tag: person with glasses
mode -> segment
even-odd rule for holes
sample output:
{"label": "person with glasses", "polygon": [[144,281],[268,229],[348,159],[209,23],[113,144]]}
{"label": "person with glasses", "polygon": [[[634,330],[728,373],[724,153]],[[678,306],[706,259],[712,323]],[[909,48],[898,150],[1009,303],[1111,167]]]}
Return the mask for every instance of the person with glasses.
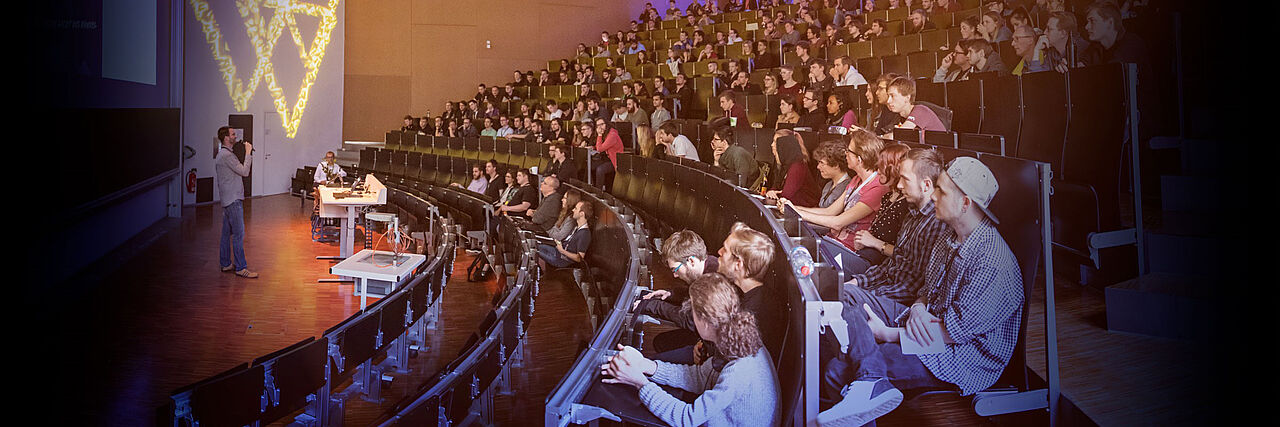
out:
{"label": "person with glasses", "polygon": [[[882,135],[893,132],[891,130],[903,121],[902,116],[892,111],[887,107],[888,97],[888,87],[891,82],[901,76],[895,73],[884,73],[878,77],[875,84],[869,86],[868,98],[874,97],[875,110],[873,112],[872,116],[876,117],[874,124],[871,130],[877,135]],[[874,93],[870,92],[874,89]]]}
{"label": "person with glasses", "polygon": [[804,89],[804,85],[797,81],[795,77],[795,66],[787,64],[779,68],[779,75],[781,82],[777,90],[778,95],[791,95],[796,97],[800,97]]}
{"label": "person with glasses", "polygon": [[[681,310],[681,305],[687,296],[687,288],[675,288],[673,289],[658,289],[644,295],[633,304],[633,310],[638,310],[637,315],[647,315],[659,320],[673,324],[681,329],[661,333],[653,337],[652,344],[654,351],[661,355],[657,359],[671,362],[680,361],[692,361],[694,352],[690,351],[671,353],[673,351],[694,346],[699,340],[688,313]],[[673,277],[681,282],[686,286],[705,273],[712,273],[717,271],[719,265],[717,256],[708,255],[705,242],[698,234],[686,229],[674,233],[662,241],[661,250],[664,261],[671,270]],[[642,304],[646,299],[650,302]]]}
{"label": "person with glasses", "polygon": [[804,110],[796,124],[796,127],[804,127],[814,131],[826,131],[827,115],[820,107],[822,101],[822,97],[819,91],[811,90],[804,91],[801,100]]}
{"label": "person with glasses", "polygon": [[734,133],[731,127],[726,126],[715,129],[711,143],[713,149],[714,165],[724,168],[741,176],[741,186],[748,188],[757,188],[760,175],[760,170],[753,155],[744,148],[734,144]]}
{"label": "person with glasses", "polygon": [[1017,65],[1010,71],[1012,75],[1020,76],[1024,74],[1051,70],[1050,66],[1045,60],[1044,51],[1037,46],[1047,43],[1047,38],[1037,35],[1031,27],[1024,25],[1015,28],[1011,44],[1016,54],[1021,58]]}
{"label": "person with glasses", "polygon": [[962,39],[957,41],[952,51],[944,56],[939,67],[931,80],[935,83],[941,83],[966,80],[971,70],[971,65],[968,55],[968,51],[971,41]]}
{"label": "person with glasses", "polygon": [[594,149],[597,153],[608,157],[599,156],[601,161],[597,162],[593,167],[593,171],[595,179],[595,184],[607,189],[612,188],[612,180],[616,170],[617,154],[623,151],[624,146],[617,130],[612,127],[604,118],[596,118],[595,123],[595,142]]}

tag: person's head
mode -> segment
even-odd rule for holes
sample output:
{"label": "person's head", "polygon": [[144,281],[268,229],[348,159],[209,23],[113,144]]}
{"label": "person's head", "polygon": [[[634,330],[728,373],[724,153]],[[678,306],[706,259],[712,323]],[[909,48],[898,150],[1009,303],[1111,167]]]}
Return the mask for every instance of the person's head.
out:
{"label": "person's head", "polygon": [[846,145],[840,141],[827,141],[820,144],[814,152],[813,156],[816,161],[816,168],[823,179],[834,180],[848,172],[848,165],[845,157]]}
{"label": "person's head", "polygon": [[786,129],[781,129],[776,131],[772,141],[771,148],[776,164],[785,171],[790,165],[796,162],[803,162],[807,163],[806,155],[794,131]]}
{"label": "person's head", "polygon": [[790,94],[784,94],[779,97],[779,112],[784,115],[793,113],[797,111],[797,102],[795,96]]}
{"label": "person's head", "polygon": [[937,184],[938,176],[942,171],[943,159],[939,151],[931,149],[912,149],[905,154],[899,169],[899,179],[897,183],[897,188],[911,204],[921,207],[932,199],[933,191]]}
{"label": "person's head", "polygon": [[731,110],[735,105],[736,101],[735,96],[737,95],[731,90],[723,90],[718,97],[720,106],[723,110],[727,111]]}
{"label": "person's head", "polygon": [[794,50],[797,56],[804,58],[809,57],[810,43],[806,41],[802,41],[794,45]]}
{"label": "person's head", "polygon": [[939,177],[933,196],[936,217],[954,230],[969,228],[981,222],[984,216],[989,217],[994,223],[999,221],[989,211],[989,205],[998,190],[998,184],[990,170],[977,159],[970,157],[957,157],[948,163]]}
{"label": "person's head", "polygon": [[1046,23],[1045,30],[1045,34],[1051,45],[1065,45],[1077,30],[1077,22],[1074,14],[1062,11],[1051,13]]}
{"label": "person's head", "polygon": [[[871,12],[875,10],[876,4],[876,0],[864,0],[863,7],[863,12]],[[849,14],[845,16],[850,16]]]}
{"label": "person's head", "polygon": [[932,0],[921,0],[920,3],[920,9],[916,9],[919,10],[931,10],[935,7],[935,2]]}
{"label": "person's head", "polygon": [[853,62],[851,58],[847,55],[843,55],[835,59],[833,63],[832,69],[834,74],[841,76],[845,75],[852,67]]}
{"label": "person's head", "polygon": [[979,19],[976,15],[964,18],[959,25],[959,30],[961,38],[967,40],[977,38],[979,37],[978,30],[980,23]]}
{"label": "person's head", "polygon": [[787,33],[791,33],[791,32],[795,31],[795,23],[792,21],[787,20],[784,24],[784,28]]}
{"label": "person's head", "polygon": [[989,40],[997,34],[999,29],[1005,25],[1003,17],[999,12],[985,12],[981,18],[981,24],[979,28],[980,33],[984,35]]}
{"label": "person's head", "polygon": [[610,129],[608,121],[603,118],[597,118],[595,122],[595,128],[596,134],[602,137],[607,136]]}
{"label": "person's head", "polygon": [[479,95],[480,94],[484,94],[486,92],[487,88],[485,84],[482,83],[477,86]]}
{"label": "person's head", "polygon": [[645,91],[646,87],[642,81],[637,80],[632,82],[630,86],[634,89],[633,92],[637,94],[637,95]]}
{"label": "person's head", "polygon": [[741,70],[739,62],[736,60],[730,60],[726,62],[726,73],[731,76],[734,75]]}
{"label": "person's head", "polygon": [[573,213],[573,219],[580,224],[590,224],[594,218],[594,205],[589,201],[583,200],[576,203]]}
{"label": "person's head", "polygon": [[914,106],[915,86],[914,80],[907,77],[898,77],[890,83],[887,90],[888,98],[886,105],[889,110],[904,116],[909,113]]}
{"label": "person's head", "polygon": [[826,106],[828,114],[842,116],[845,112],[850,110],[849,103],[841,93],[837,92],[832,92],[827,97]]}
{"label": "person's head", "polygon": [[768,47],[768,43],[764,40],[759,40],[754,43],[755,44],[754,49],[756,54],[764,54],[769,51]]}
{"label": "person's head", "polygon": [[324,161],[325,163],[330,165],[334,164],[336,160],[336,156],[335,152],[331,151],[327,151],[324,157]]}
{"label": "person's head", "polygon": [[887,188],[893,189],[899,186],[902,162],[906,154],[910,151],[910,147],[903,143],[899,142],[893,142],[884,146],[878,158],[878,165],[881,172],[881,180]]}
{"label": "person's head", "polygon": [[956,42],[951,51],[954,66],[962,70],[970,68],[971,62],[968,53],[971,44],[971,40],[967,39],[961,39]]}
{"label": "person's head", "polygon": [[403,124],[404,126],[408,126],[412,125],[414,118],[410,115],[405,115],[403,119]]}
{"label": "person's head", "polygon": [[820,37],[819,29],[815,26],[810,26],[806,28],[805,37],[810,40],[814,40]]}
{"label": "person's head", "polygon": [[1005,0],[985,0],[983,3],[985,9],[989,12],[994,12],[1002,15],[1005,8]]}
{"label": "person's head", "polygon": [[521,168],[517,170],[516,175],[516,181],[519,186],[524,186],[530,184],[531,180],[529,170]]}
{"label": "person's head", "polygon": [[601,72],[602,77],[605,81],[609,81],[612,80],[613,74],[612,70],[613,69],[605,67]]}
{"label": "person's head", "polygon": [[709,273],[698,277],[689,286],[689,298],[684,305],[690,314],[699,335],[704,340],[715,343],[718,351],[725,359],[732,360],[751,356],[759,352],[763,345],[755,317],[751,312],[743,310],[738,292],[725,276]]}
{"label": "person's head", "polygon": [[994,49],[991,43],[984,39],[975,39],[970,42],[968,51],[969,61],[972,66],[979,69],[986,65],[987,59],[994,51]]}
{"label": "person's head", "polygon": [[498,162],[494,159],[490,159],[484,163],[485,174],[491,177],[496,177],[498,174]]}
{"label": "person's head", "polygon": [[556,223],[557,226],[561,225],[567,220],[573,220],[572,216],[576,206],[582,200],[582,194],[577,190],[571,189],[562,196],[561,203],[561,209],[557,218]]}
{"label": "person's head", "polygon": [[675,81],[677,85],[682,86],[686,84],[687,80],[687,76],[683,73],[679,73],[675,75]]}
{"label": "person's head", "polygon": [[784,83],[789,82],[794,80],[794,74],[795,70],[794,66],[787,64],[789,65],[783,65],[779,70],[779,75],[782,79]]}
{"label": "person's head", "polygon": [[1031,27],[1026,25],[1016,26],[1013,33],[1011,44],[1016,54],[1025,59],[1029,59],[1034,53],[1034,48],[1039,37]]}
{"label": "person's head", "polygon": [[493,122],[492,118],[485,116],[483,122],[483,127],[487,129],[493,128]]}
{"label": "person's head", "polygon": [[[565,157],[565,150],[567,149],[559,144],[552,144],[547,148],[548,152],[552,159],[556,161],[563,161]],[[552,121],[553,125],[557,121]]]}
{"label": "person's head", "polygon": [[810,89],[803,92],[801,101],[803,106],[806,111],[816,111],[822,101],[821,95],[818,91]]}
{"label": "person's head", "polygon": [[509,186],[517,186],[517,179],[516,172],[512,171],[508,171],[504,173],[504,183]]}
{"label": "person's head", "polygon": [[469,128],[473,126],[472,121],[470,117],[464,117],[462,121],[464,129],[465,128]]}
{"label": "person's head", "polygon": [[877,18],[872,21],[869,28],[868,33],[877,36],[883,35],[885,31],[885,26],[887,25],[884,19]]}
{"label": "person's head", "polygon": [[221,126],[217,131],[217,139],[221,145],[229,147],[234,145],[236,139],[235,130],[227,126]]}
{"label": "person's head", "polygon": [[509,127],[510,123],[510,118],[506,115],[504,114],[499,116],[499,123],[501,127]]}
{"label": "person's head", "polygon": [[594,138],[595,133],[594,129],[595,129],[593,122],[582,122],[579,126],[579,133],[582,137],[587,139]]}
{"label": "person's head", "polygon": [[675,137],[679,135],[679,132],[676,124],[670,121],[666,121],[655,132],[655,137],[659,143],[669,144],[674,141]]}
{"label": "person's head", "polygon": [[654,91],[659,93],[665,86],[666,79],[661,76],[655,76],[653,79],[653,83]]}
{"label": "person's head", "polygon": [[656,111],[656,110],[665,108],[665,101],[663,97],[660,93],[655,92],[651,97],[652,108]]}
{"label": "person's head", "polygon": [[764,233],[751,229],[741,222],[737,222],[732,227],[719,252],[719,272],[728,278],[735,284],[741,287],[744,281],[749,279],[757,281],[762,281],[767,273],[775,251],[774,243]]}
{"label": "person's head", "polygon": [[770,90],[778,88],[780,86],[777,77],[772,73],[766,73],[763,78],[763,87]]}
{"label": "person's head", "polygon": [[706,244],[700,236],[693,232],[686,229],[674,233],[662,242],[662,254],[665,262],[671,270],[674,277],[689,283],[704,273],[705,263],[707,259],[707,251]]}
{"label": "person's head", "polygon": [[916,29],[917,31],[924,26],[926,20],[925,11],[922,9],[914,9],[908,16],[908,20],[910,23],[911,27]]}
{"label": "person's head", "polygon": [[846,164],[850,170],[879,171],[879,156],[884,147],[884,141],[868,129],[855,129],[848,134],[849,139],[845,154]]}
{"label": "person's head", "polygon": [[734,143],[734,137],[732,127],[726,126],[716,128],[713,132],[713,136],[711,142],[712,148],[719,149],[726,148]]}
{"label": "person's head", "polygon": [[708,72],[712,74],[716,73],[720,65],[716,62],[712,61],[707,64],[708,70]]}
{"label": "person's head", "polygon": [[1008,23],[1010,27],[1016,28],[1020,26],[1031,26],[1031,22],[1028,11],[1023,7],[1019,6],[1012,11],[1008,18]]}
{"label": "person's head", "polygon": [[1113,43],[1118,36],[1124,29],[1119,9],[1113,4],[1105,2],[1096,2],[1087,8],[1085,29],[1089,40],[1099,42],[1109,41]]}
{"label": "person's head", "polygon": [[560,184],[560,180],[555,176],[547,176],[542,179],[539,188],[540,193],[545,196],[555,193],[559,190]]}
{"label": "person's head", "polygon": [[444,122],[443,117],[437,117],[435,118],[434,119],[434,127],[439,128],[443,127]]}
{"label": "person's head", "polygon": [[827,65],[824,61],[819,59],[814,61],[810,64],[810,77],[814,80],[818,81],[822,81],[827,78],[826,71]]}

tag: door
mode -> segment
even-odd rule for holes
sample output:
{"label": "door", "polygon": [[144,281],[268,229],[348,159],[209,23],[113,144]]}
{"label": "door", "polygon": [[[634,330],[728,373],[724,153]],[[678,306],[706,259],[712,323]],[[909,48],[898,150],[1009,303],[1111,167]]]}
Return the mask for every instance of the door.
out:
{"label": "door", "polygon": [[260,147],[254,147],[262,152],[262,157],[254,159],[262,162],[261,167],[254,167],[262,178],[260,186],[262,195],[269,195],[283,193],[289,191],[290,181],[297,167],[288,165],[286,150],[283,144],[288,144],[285,140],[285,131],[282,124],[280,114],[274,111],[264,112],[262,125],[263,135]]}

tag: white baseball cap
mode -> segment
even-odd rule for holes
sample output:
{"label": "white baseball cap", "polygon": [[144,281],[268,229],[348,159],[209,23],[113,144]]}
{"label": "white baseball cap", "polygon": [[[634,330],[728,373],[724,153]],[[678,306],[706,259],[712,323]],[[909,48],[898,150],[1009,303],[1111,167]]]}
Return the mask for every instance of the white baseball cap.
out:
{"label": "white baseball cap", "polygon": [[990,202],[998,191],[999,185],[990,169],[977,159],[970,157],[958,157],[949,162],[946,170],[947,174],[960,190],[974,202],[992,221],[998,224],[999,221],[989,208]]}

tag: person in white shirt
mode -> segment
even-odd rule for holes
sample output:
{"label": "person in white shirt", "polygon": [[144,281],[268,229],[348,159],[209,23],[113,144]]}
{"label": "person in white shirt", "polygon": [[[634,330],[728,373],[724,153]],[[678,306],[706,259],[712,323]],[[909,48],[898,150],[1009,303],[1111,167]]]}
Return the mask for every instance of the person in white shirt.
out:
{"label": "person in white shirt", "polygon": [[348,175],[336,162],[336,156],[334,151],[327,151],[324,160],[317,165],[313,180],[317,188],[313,190],[313,195],[317,209],[320,201],[318,186],[340,184],[342,179]]}
{"label": "person in white shirt", "polygon": [[501,125],[497,131],[497,137],[506,137],[515,131],[510,127],[509,120],[508,116],[502,114],[499,119]]}
{"label": "person in white shirt", "polygon": [[547,100],[546,107],[548,111],[547,116],[548,120],[557,120],[563,118],[563,111],[559,109],[559,105],[553,100]]}
{"label": "person in white shirt", "polygon": [[851,58],[847,55],[839,57],[835,60],[831,70],[836,81],[835,86],[852,86],[867,85],[867,80],[853,66]]}
{"label": "person in white shirt", "polygon": [[659,143],[667,146],[666,155],[673,157],[682,157],[694,160],[701,161],[698,154],[697,150],[689,139],[683,135],[679,134],[675,123],[668,122],[661,125],[655,133],[655,137]]}

